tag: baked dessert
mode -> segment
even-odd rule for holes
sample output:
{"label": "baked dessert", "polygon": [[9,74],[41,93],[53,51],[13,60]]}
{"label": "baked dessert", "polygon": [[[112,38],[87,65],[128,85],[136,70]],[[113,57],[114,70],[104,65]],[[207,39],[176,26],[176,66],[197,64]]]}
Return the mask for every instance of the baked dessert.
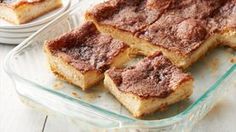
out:
{"label": "baked dessert", "polygon": [[129,67],[125,68],[113,68],[109,70],[105,73],[105,77],[104,84],[109,90],[135,117],[139,117],[148,114],[161,109],[171,104],[175,103],[188,97],[192,94],[192,88],[193,78],[188,74],[184,73],[178,68],[171,63],[168,59],[164,57],[162,53],[158,52],[152,55],[145,58],[134,66]]}
{"label": "baked dessert", "polygon": [[[207,52],[212,47],[216,46],[221,41],[228,42],[229,46],[235,47],[235,12],[236,4],[235,0],[185,0],[181,1],[177,0],[167,0],[163,1],[159,0],[137,0],[133,1],[115,0],[110,0],[108,1],[96,6],[86,13],[86,19],[93,21],[101,32],[108,33],[114,37],[124,41],[132,47],[138,49],[142,54],[147,55],[153,54],[157,51],[161,51],[167,57],[178,67],[186,68]],[[147,11],[155,9],[159,13],[146,13]],[[129,5],[133,5],[131,11]],[[141,12],[145,12],[144,18]],[[149,23],[145,22],[152,18]],[[145,26],[136,26],[140,24]],[[111,12],[107,12],[107,10],[111,10]]]}
{"label": "baked dessert", "polygon": [[97,31],[96,26],[91,22],[87,22],[78,28],[55,39],[54,40],[46,41],[44,47],[52,72],[60,78],[80,87],[84,90],[92,86],[104,78],[103,74],[108,68],[113,67],[121,67],[123,63],[129,60],[129,47],[124,43],[118,40],[112,38],[111,36],[103,34]]}
{"label": "baked dessert", "polygon": [[155,2],[152,0],[111,0],[97,5],[89,12],[87,12],[85,17],[88,19],[95,20],[93,21],[102,22],[98,24],[110,25],[111,27],[118,28],[123,31],[125,32],[134,33],[142,29],[151,24],[157,20],[170,3],[170,1],[160,0],[156,0],[160,3]]}
{"label": "baked dessert", "polygon": [[228,0],[228,2],[221,7],[215,14],[214,16],[209,23],[211,23],[212,29],[213,31],[218,32],[220,33],[221,37],[220,41],[221,43],[229,46],[235,49],[236,47],[236,1],[234,0]]}
{"label": "baked dessert", "polygon": [[28,22],[36,18],[49,12],[62,6],[62,4],[61,0],[1,0],[0,3],[0,18],[5,19],[5,20],[15,24],[23,24]]}

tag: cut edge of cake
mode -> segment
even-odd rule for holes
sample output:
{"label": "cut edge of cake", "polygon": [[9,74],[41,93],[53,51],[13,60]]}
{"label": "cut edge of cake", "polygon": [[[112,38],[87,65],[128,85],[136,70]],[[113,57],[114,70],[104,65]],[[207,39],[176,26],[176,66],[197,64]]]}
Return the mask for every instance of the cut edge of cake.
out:
{"label": "cut edge of cake", "polygon": [[232,48],[236,49],[236,27],[233,31],[233,29],[226,30],[223,32],[221,34],[220,40],[221,44],[228,46]]}
{"label": "cut edge of cake", "polygon": [[[81,72],[67,62],[65,61],[60,57],[58,57],[52,54],[47,45],[47,42],[45,42],[44,50],[47,56],[48,60],[51,70],[59,79],[64,80],[70,83],[80,87],[84,90],[85,90],[93,86],[103,79],[104,78],[104,74],[96,70],[90,70],[84,73]],[[122,67],[122,65],[130,59],[129,54],[129,48],[127,48],[127,49],[114,58],[113,62],[111,63],[110,67]]]}
{"label": "cut edge of cake", "polygon": [[170,105],[178,102],[187,98],[191,95],[193,91],[192,86],[193,88],[193,79],[191,79],[187,80],[176,86],[175,91],[171,93],[168,97],[164,98],[154,98],[156,97],[143,98],[131,93],[126,93],[119,90],[116,85],[107,73],[105,73],[104,86],[109,89],[113,96],[115,96],[120,102],[122,104],[131,112],[134,117],[138,117],[138,118],[155,112],[164,108],[165,108]]}
{"label": "cut edge of cake", "polygon": [[17,24],[17,25],[26,23],[30,21],[56,9],[62,6],[62,4],[61,0],[43,0],[45,1],[33,2],[20,2],[15,5],[12,6],[7,4],[0,4],[0,18],[1,18],[11,23]]}
{"label": "cut edge of cake", "polygon": [[92,14],[87,13],[86,15],[86,19],[94,22],[100,32],[106,33],[117,39],[121,40],[128,44],[131,48],[137,49],[140,53],[146,56],[151,55],[156,52],[159,51],[163,53],[170,61],[178,67],[185,69],[187,68],[196,61],[202,56],[204,56],[208,50],[217,46],[219,41],[218,39],[222,36],[219,34],[215,34],[217,35],[212,36],[205,41],[199,48],[187,55],[178,53],[161,47],[153,44],[143,39],[141,39],[137,37],[133,34],[129,32],[123,31],[109,25],[106,25],[98,22],[90,15]]}
{"label": "cut edge of cake", "polygon": [[[118,68],[123,66],[129,59],[130,61],[131,51],[132,51],[129,46],[121,41],[116,40],[112,38],[108,35],[98,32],[95,25],[91,22],[86,22],[77,28],[58,37],[54,39],[45,41],[43,48],[49,63],[51,70],[58,78],[69,82],[70,83],[80,87],[85,90],[91,87],[96,84],[104,78],[104,72],[108,69],[114,67]],[[104,38],[105,42],[106,42],[106,37],[113,40],[109,41],[119,47],[110,52],[106,51],[103,53],[109,55],[105,61],[104,68],[101,65],[101,69],[94,64],[90,64],[95,62],[95,60],[89,61],[91,60],[82,60],[77,62],[77,63],[82,65],[77,66],[71,62],[76,61],[76,56],[73,60],[73,55],[66,52],[67,47],[69,48],[81,39],[81,40],[78,44],[78,49],[81,45],[83,47],[82,43],[85,45],[84,41],[88,41],[82,39],[83,38],[89,39],[93,33],[102,39],[100,40],[101,42]],[[72,51],[79,56],[78,60],[80,60],[80,52],[85,55],[87,50],[83,49],[84,50]],[[92,43],[88,42],[88,43],[96,45],[98,40],[94,42],[94,38],[91,39]],[[98,55],[96,55],[92,58],[99,59],[100,55],[98,51]],[[105,46],[102,45],[97,45],[99,49]],[[110,46],[108,43],[103,44]],[[62,52],[61,48],[64,50],[66,50]],[[92,57],[90,56],[86,55],[90,58]],[[91,50],[95,53],[96,51]],[[94,57],[99,57],[95,58]]]}

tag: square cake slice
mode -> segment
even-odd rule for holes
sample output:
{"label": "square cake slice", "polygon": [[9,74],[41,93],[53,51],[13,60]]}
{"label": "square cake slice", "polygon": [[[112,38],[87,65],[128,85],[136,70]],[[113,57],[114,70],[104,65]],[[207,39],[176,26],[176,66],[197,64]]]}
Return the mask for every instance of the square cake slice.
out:
{"label": "square cake slice", "polygon": [[44,49],[48,58],[49,63],[52,71],[59,77],[71,83],[80,87],[84,90],[92,86],[102,79],[104,78],[104,72],[111,67],[121,67],[125,62],[129,60],[129,47],[124,43],[118,40],[113,39],[111,36],[103,34],[97,31],[96,26],[91,22],[87,22],[80,27],[53,40],[47,41],[44,46]]}
{"label": "square cake slice", "polygon": [[23,24],[28,22],[36,18],[62,6],[62,4],[61,0],[0,0],[0,18],[15,24]]}
{"label": "square cake slice", "polygon": [[[231,0],[227,1],[223,0],[193,0],[187,1],[171,0],[167,0],[163,2],[159,0],[139,0],[142,6],[136,6],[139,4],[135,4],[135,10],[125,10],[127,5],[125,6],[118,2],[112,4],[115,0],[110,0],[111,1],[96,6],[86,14],[86,18],[93,21],[101,32],[108,33],[114,37],[119,39],[127,43],[133,48],[138,49],[143,55],[150,55],[158,51],[160,51],[174,64],[179,67],[186,68],[196,61],[202,56],[211,48],[217,46],[221,39],[228,43],[233,47],[235,39],[235,1]],[[231,28],[234,32],[228,30],[221,35],[221,31],[231,23]],[[138,17],[134,20],[136,12],[140,16],[140,12],[144,13],[146,17]],[[114,9],[114,12],[105,13],[105,11],[108,7]],[[146,12],[150,10],[156,12],[157,15]],[[144,25],[137,29],[137,23]],[[148,18],[154,18],[151,22]],[[125,15],[127,14],[133,14],[131,15]],[[130,22],[130,25],[126,25]],[[121,0],[116,0],[117,1],[123,1]]]}
{"label": "square cake slice", "polygon": [[109,90],[135,117],[139,117],[148,114],[152,113],[165,107],[169,105],[185,99],[191,95],[192,93],[193,78],[189,74],[185,73],[180,69],[175,66],[159,52],[145,58],[134,66],[129,67],[125,68],[113,68],[109,70],[105,73],[105,77],[104,84]]}

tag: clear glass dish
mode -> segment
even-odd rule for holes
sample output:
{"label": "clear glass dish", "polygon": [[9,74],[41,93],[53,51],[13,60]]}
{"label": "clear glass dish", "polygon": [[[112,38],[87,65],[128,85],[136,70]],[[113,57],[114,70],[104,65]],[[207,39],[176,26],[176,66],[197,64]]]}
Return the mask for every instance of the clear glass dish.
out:
{"label": "clear glass dish", "polygon": [[4,68],[8,75],[14,80],[17,93],[24,101],[27,100],[27,103],[35,104],[46,109],[57,113],[66,115],[76,121],[89,125],[88,129],[94,127],[97,129],[116,130],[123,130],[174,131],[189,131],[197,121],[204,117],[226,91],[231,88],[236,86],[236,66],[231,60],[235,55],[235,51],[225,47],[220,47],[210,51],[206,56],[202,58],[189,69],[187,70],[195,77],[194,86],[194,93],[189,99],[168,107],[168,109],[164,111],[158,112],[142,119],[134,119],[121,104],[103,87],[102,82],[90,90],[91,91],[84,92],[74,86],[59,80],[51,73],[47,65],[47,61],[42,49],[43,44],[45,40],[51,39],[64,33],[80,25],[83,21],[83,14],[91,5],[100,1],[98,0],[94,1],[82,0],[70,10],[66,12],[19,45],[9,53],[4,62]]}

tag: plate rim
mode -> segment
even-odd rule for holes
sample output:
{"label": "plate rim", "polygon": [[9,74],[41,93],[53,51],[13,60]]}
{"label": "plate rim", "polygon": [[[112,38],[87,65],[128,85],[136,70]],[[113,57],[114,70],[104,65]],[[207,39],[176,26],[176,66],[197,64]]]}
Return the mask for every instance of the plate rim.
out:
{"label": "plate rim", "polygon": [[19,33],[15,32],[17,33],[11,32],[0,32],[0,39],[3,38],[19,38],[28,37],[34,33],[34,31],[30,32],[25,32]]}
{"label": "plate rim", "polygon": [[29,37],[15,38],[4,38],[0,37],[0,44],[4,44],[8,45],[6,44],[13,45],[17,45],[22,42]]}

